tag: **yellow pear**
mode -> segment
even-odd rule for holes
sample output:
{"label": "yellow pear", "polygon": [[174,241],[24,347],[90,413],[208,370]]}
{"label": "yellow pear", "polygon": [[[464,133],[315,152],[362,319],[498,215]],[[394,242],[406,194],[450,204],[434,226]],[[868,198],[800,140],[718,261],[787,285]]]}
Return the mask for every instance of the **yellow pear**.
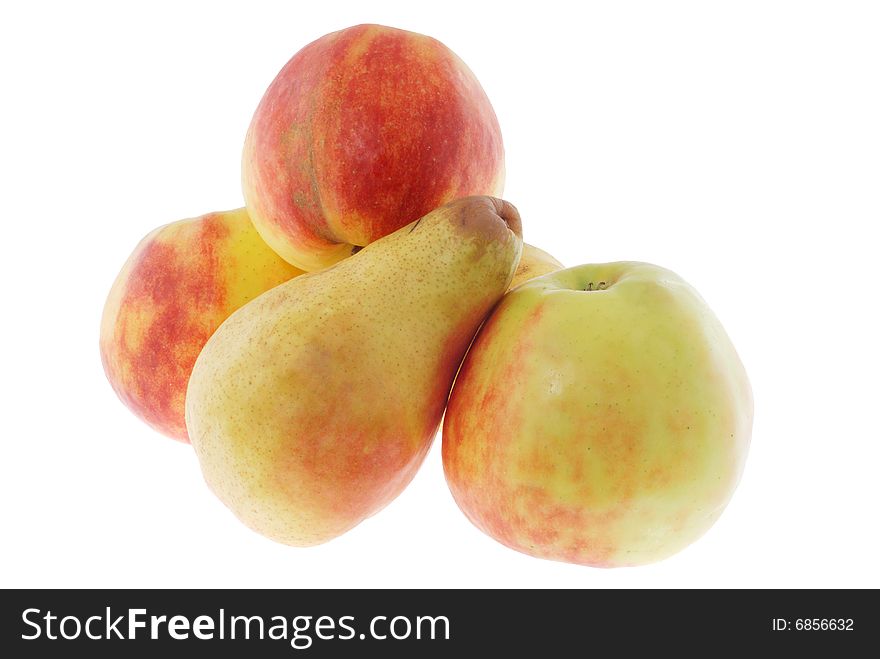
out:
{"label": "yellow pear", "polygon": [[437,430],[455,373],[478,327],[509,286],[522,250],[520,219],[512,204],[490,197],[470,197],[451,202],[372,244],[328,269],[298,277],[263,294],[234,313],[211,337],[196,362],[186,396],[186,425],[206,481],[217,496],[249,527],[276,541],[300,547],[322,543],[344,533],[394,499],[414,476]]}

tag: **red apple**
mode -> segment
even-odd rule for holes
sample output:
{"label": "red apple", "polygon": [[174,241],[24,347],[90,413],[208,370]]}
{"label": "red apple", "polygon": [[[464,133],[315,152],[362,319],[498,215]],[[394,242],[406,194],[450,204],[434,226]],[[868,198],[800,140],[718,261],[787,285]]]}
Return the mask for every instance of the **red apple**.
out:
{"label": "red apple", "polygon": [[243,208],[174,222],[156,229],[141,241],[126,262],[113,285],[104,308],[100,334],[100,353],[107,377],[123,403],[150,426],[172,438],[188,443],[184,415],[185,394],[191,371],[199,353],[211,335],[232,312],[265,291],[302,273],[276,255],[258,235]]}
{"label": "red apple", "polygon": [[501,134],[494,111],[479,82],[463,61],[439,41],[423,35],[378,25],[360,25],[326,35],[296,53],[270,85],[256,111],[246,137],[243,156],[243,185],[247,208],[260,234],[284,259],[304,270],[316,270],[331,264],[454,199],[477,194],[500,195],[503,189],[504,157]]}

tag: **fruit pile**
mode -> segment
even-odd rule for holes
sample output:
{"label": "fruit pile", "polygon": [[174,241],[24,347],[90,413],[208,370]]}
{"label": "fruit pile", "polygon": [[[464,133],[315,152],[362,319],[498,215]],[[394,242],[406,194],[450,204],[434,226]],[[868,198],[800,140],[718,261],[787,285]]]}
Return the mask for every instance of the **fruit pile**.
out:
{"label": "fruit pile", "polygon": [[100,351],[107,377],[121,400],[154,429],[193,446],[209,487],[247,526],[274,540],[299,547],[327,542],[382,509],[410,483],[442,421],[443,469],[456,502],[475,525],[505,545],[535,556],[597,566],[638,565],[670,556],[704,533],[724,509],[742,472],[751,432],[752,402],[747,376],[724,329],[694,289],[668,270],[640,262],[585,265],[567,269],[545,252],[522,243],[521,221],[515,206],[503,200],[504,154],[497,117],[475,76],[455,54],[431,37],[380,26],[360,25],[324,36],[294,54],[265,92],[246,135],[242,166],[246,208],[172,223],[147,234],[126,262],[110,291],[101,323]]}

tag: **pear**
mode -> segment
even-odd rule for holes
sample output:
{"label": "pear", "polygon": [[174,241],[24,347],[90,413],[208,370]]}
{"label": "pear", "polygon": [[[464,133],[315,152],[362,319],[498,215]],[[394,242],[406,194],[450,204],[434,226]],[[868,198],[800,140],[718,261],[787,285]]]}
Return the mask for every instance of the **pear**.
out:
{"label": "pear", "polygon": [[210,338],[197,359],[187,390],[185,423],[208,486],[244,524],[273,540],[293,546],[319,545],[345,532],[392,501],[412,479],[436,434],[456,371],[479,325],[509,287],[522,251],[520,218],[513,204],[480,195],[453,201],[372,244],[328,269],[298,277],[263,294],[234,312]]}

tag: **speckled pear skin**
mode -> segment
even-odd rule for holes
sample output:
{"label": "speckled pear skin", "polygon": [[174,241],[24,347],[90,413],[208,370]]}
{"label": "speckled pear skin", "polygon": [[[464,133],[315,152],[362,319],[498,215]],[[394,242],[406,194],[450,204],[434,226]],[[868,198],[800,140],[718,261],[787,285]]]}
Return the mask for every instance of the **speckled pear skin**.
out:
{"label": "speckled pear skin", "polygon": [[522,249],[520,219],[512,204],[490,197],[470,197],[451,202],[374,243],[325,271],[303,275],[260,296],[232,315],[209,340],[195,364],[186,399],[186,424],[206,481],[217,496],[250,528],[278,542],[301,547],[325,542],[345,532],[392,501],[414,476],[437,430],[457,368],[482,320],[506,291],[517,266]]}

